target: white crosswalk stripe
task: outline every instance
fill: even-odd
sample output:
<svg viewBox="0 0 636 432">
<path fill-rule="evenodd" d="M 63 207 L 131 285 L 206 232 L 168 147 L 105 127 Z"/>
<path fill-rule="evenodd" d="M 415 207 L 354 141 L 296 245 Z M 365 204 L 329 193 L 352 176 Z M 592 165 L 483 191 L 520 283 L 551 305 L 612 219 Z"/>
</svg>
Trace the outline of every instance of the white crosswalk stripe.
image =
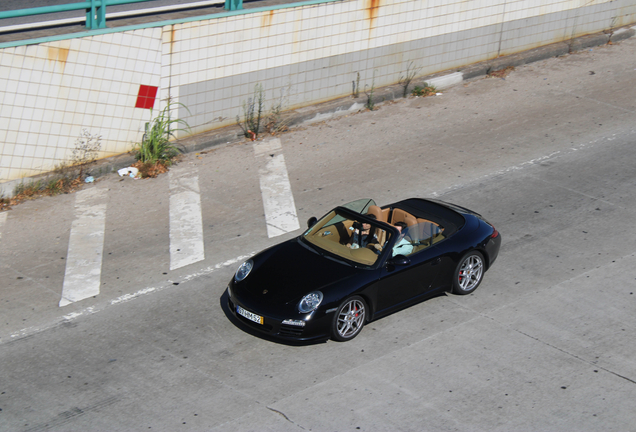
<svg viewBox="0 0 636 432">
<path fill-rule="evenodd" d="M 277 138 L 269 141 L 254 143 L 255 156 L 262 161 L 262 166 L 259 170 L 261 190 L 265 214 L 268 237 L 272 238 L 296 230 L 300 228 L 293 196 L 282 149 L 281 141 Z"/>
<path fill-rule="evenodd" d="M 96 187 L 76 192 L 75 201 L 75 219 L 72 224 L 69 241 L 62 295 L 59 305 L 61 307 L 99 294 L 104 240 L 106 206 L 106 190 Z"/>
<path fill-rule="evenodd" d="M 169 212 L 170 228 L 170 271 L 205 259 L 204 248 L 200 193 L 198 177 L 196 169 L 191 166 L 173 167 L 169 172 L 170 194 L 170 208 Z"/>
<path fill-rule="evenodd" d="M 71 226 L 60 307 L 97 295 L 100 291 L 103 251 L 104 247 L 107 189 L 96 187 L 77 192 L 75 199 L 75 218 Z M 198 172 L 196 167 L 190 164 L 172 167 L 169 173 L 169 238 L 170 270 L 178 269 L 205 259 L 201 201 Z M 273 139 L 269 141 L 254 143 L 255 155 L 260 166 L 259 179 L 268 237 L 274 237 L 296 230 L 300 228 L 280 139 Z M 2 235 L 1 231 L 7 219 L 7 213 L 0 213 L 0 240 Z"/>
</svg>

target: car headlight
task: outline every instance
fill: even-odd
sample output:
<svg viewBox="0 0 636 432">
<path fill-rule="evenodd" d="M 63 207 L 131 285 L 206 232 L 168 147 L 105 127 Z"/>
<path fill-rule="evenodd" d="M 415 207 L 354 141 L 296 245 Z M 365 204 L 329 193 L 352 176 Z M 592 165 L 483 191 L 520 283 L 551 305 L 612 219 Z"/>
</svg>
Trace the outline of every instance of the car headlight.
<svg viewBox="0 0 636 432">
<path fill-rule="evenodd" d="M 304 296 L 301 300 L 298 306 L 298 310 L 302 313 L 307 313 L 312 311 L 316 309 L 321 303 L 323 299 L 323 294 L 319 291 L 314 291 Z"/>
<path fill-rule="evenodd" d="M 245 279 L 249 274 L 253 267 L 253 262 L 252 260 L 248 260 L 243 263 L 237 270 L 235 274 L 235 282 L 239 282 Z"/>
</svg>

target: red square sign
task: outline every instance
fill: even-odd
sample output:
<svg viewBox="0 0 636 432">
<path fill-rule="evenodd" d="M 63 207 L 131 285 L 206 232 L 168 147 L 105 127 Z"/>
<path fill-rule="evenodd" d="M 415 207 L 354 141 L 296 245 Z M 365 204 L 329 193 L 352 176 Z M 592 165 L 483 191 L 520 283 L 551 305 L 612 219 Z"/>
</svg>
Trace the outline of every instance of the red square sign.
<svg viewBox="0 0 636 432">
<path fill-rule="evenodd" d="M 157 91 L 159 87 L 153 86 L 140 85 L 137 99 L 135 107 L 138 108 L 148 109 L 152 109 L 154 105 Z"/>
</svg>

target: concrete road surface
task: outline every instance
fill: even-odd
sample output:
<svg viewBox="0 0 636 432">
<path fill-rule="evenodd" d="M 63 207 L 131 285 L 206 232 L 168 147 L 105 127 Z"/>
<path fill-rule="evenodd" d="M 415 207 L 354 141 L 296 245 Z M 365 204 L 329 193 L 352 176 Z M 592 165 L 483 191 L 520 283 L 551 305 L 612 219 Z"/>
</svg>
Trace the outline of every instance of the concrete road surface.
<svg viewBox="0 0 636 432">
<path fill-rule="evenodd" d="M 415 98 L 379 105 L 379 109 L 305 126 L 278 137 L 217 147 L 204 153 L 187 155 L 169 174 L 143 182 L 111 175 L 78 193 L 21 204 L 0 217 L 0 372 L 0 431 L 112 431 L 149 430 L 232 431 L 636 431 L 636 273 L 636 125 L 636 39 L 623 42 L 517 68 L 504 78 L 481 78 L 453 88 L 436 97 Z M 369 324 L 353 342 L 292 345 L 261 338 L 228 318 L 223 301 L 225 288 L 240 262 L 254 252 L 300 233 L 309 215 L 321 216 L 333 206 L 365 196 L 384 204 L 412 196 L 437 197 L 481 212 L 504 235 L 500 256 L 473 296 L 441 296 Z M 266 204 L 274 182 L 289 212 L 274 216 Z M 93 294 L 83 298 L 82 289 L 90 286 Z"/>
</svg>

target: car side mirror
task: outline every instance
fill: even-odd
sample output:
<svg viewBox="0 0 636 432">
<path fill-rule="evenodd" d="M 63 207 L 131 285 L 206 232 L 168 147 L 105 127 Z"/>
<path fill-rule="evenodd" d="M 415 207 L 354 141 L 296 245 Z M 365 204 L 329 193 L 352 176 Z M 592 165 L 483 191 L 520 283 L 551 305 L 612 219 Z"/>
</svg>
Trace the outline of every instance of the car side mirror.
<svg viewBox="0 0 636 432">
<path fill-rule="evenodd" d="M 317 223 L 317 218 L 312 216 L 312 217 L 309 218 L 307 222 L 308 228 L 310 228 Z"/>
<path fill-rule="evenodd" d="M 410 264 L 410 261 L 406 256 L 402 255 L 396 255 L 396 256 L 389 258 L 386 263 L 387 265 L 398 266 L 405 266 Z"/>
</svg>

